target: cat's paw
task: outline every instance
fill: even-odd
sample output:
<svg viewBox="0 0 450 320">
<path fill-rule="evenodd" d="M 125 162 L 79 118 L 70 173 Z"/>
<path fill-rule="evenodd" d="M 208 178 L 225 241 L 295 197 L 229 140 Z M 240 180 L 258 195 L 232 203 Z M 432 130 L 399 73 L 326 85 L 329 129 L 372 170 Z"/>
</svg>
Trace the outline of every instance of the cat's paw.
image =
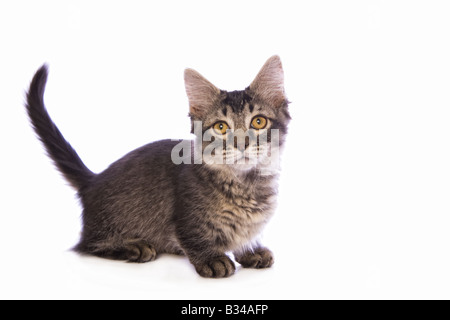
<svg viewBox="0 0 450 320">
<path fill-rule="evenodd" d="M 203 277 L 212 278 L 219 278 L 228 277 L 234 274 L 235 270 L 235 264 L 228 256 L 224 255 L 222 256 L 216 257 L 207 262 L 203 262 L 195 264 L 195 268 L 198 274 Z"/>
<path fill-rule="evenodd" d="M 268 268 L 272 266 L 274 262 L 274 258 L 272 253 L 269 249 L 265 248 L 257 248 L 252 252 L 248 251 L 243 254 L 237 255 L 235 257 L 236 261 L 241 264 L 245 268 Z"/>
<path fill-rule="evenodd" d="M 144 263 L 152 261 L 156 259 L 157 253 L 153 246 L 149 245 L 144 241 L 138 241 L 134 242 L 131 242 L 126 245 L 127 257 L 128 262 Z"/>
</svg>

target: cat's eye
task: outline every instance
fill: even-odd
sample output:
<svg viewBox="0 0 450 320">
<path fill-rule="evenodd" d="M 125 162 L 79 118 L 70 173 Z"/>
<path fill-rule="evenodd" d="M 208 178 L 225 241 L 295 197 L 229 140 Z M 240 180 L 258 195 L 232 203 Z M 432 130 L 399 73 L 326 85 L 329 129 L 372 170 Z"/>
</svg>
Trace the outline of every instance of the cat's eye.
<svg viewBox="0 0 450 320">
<path fill-rule="evenodd" d="M 263 129 L 265 128 L 267 124 L 267 120 L 265 117 L 261 116 L 257 116 L 253 118 L 251 122 L 251 127 L 258 130 Z"/>
<path fill-rule="evenodd" d="M 219 121 L 213 125 L 213 129 L 214 129 L 216 133 L 224 135 L 229 127 L 228 127 L 227 123 L 223 121 Z"/>
</svg>

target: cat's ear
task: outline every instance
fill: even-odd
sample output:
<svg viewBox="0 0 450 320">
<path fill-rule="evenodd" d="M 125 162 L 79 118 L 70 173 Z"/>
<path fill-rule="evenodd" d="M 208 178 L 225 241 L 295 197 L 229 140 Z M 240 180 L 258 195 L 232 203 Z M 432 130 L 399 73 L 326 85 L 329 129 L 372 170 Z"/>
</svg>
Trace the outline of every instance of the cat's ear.
<svg viewBox="0 0 450 320">
<path fill-rule="evenodd" d="M 276 55 L 275 55 L 268 59 L 254 80 L 251 84 L 249 88 L 255 95 L 255 96 L 271 105 L 278 107 L 284 106 L 287 100 L 285 95 L 284 86 L 284 74 L 280 58 Z"/>
<path fill-rule="evenodd" d="M 190 110 L 190 114 L 197 117 L 201 117 L 205 115 L 216 101 L 220 94 L 220 90 L 211 83 L 200 74 L 196 71 L 192 69 L 186 69 L 184 73 L 184 77 L 186 92 L 189 100 Z"/>
</svg>

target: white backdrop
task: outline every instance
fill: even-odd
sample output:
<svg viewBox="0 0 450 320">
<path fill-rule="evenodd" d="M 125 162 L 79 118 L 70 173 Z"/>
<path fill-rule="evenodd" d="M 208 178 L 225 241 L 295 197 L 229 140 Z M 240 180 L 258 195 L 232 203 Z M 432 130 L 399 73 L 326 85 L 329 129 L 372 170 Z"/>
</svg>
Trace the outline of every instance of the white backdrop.
<svg viewBox="0 0 450 320">
<path fill-rule="evenodd" d="M 0 1 L 0 140 L 1 144 L 0 215 L 0 298 L 170 298 L 197 299 L 436 298 L 449 298 L 450 276 L 450 124 L 450 5 L 445 1 L 74 1 Z M 51 69 L 45 98 L 50 115 L 90 169 L 98 172 L 129 151 L 148 142 L 164 138 L 184 138 L 189 136 L 188 106 L 183 83 L 183 69 L 191 66 L 223 90 L 242 89 L 250 83 L 267 58 L 276 53 L 281 57 L 285 71 L 286 90 L 293 119 L 284 158 L 278 212 L 265 231 L 265 242 L 275 253 L 276 262 L 271 270 L 239 270 L 234 277 L 219 280 L 201 279 L 186 258 L 163 255 L 153 263 L 139 265 L 78 256 L 69 250 L 78 241 L 80 208 L 72 190 L 53 168 L 29 126 L 23 107 L 24 93 L 35 70 L 46 61 Z"/>
</svg>

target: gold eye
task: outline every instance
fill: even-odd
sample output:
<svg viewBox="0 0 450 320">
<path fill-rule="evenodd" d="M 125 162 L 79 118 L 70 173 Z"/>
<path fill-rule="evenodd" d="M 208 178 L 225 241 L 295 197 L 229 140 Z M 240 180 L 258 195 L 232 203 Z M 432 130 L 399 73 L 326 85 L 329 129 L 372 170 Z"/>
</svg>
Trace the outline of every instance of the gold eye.
<svg viewBox="0 0 450 320">
<path fill-rule="evenodd" d="M 251 122 L 251 127 L 258 130 L 260 129 L 264 129 L 265 128 L 267 124 L 267 120 L 265 117 L 261 116 L 257 116 L 253 118 Z"/>
<path fill-rule="evenodd" d="M 223 121 L 219 121 L 213 125 L 213 129 L 217 132 L 216 133 L 224 135 L 229 127 L 228 127 L 227 123 Z"/>
</svg>

